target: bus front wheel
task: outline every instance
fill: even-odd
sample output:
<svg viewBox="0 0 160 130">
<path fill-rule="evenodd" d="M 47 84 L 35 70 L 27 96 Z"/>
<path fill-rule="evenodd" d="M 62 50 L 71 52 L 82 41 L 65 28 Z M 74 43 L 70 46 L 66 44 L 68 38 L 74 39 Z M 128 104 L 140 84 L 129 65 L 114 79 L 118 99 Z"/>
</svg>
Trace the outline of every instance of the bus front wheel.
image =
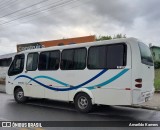
<svg viewBox="0 0 160 130">
<path fill-rule="evenodd" d="M 91 111 L 92 107 L 92 102 L 90 96 L 85 93 L 79 93 L 75 98 L 75 105 L 76 109 L 80 111 L 81 112 L 83 112 L 87 113 Z"/>
<path fill-rule="evenodd" d="M 16 102 L 19 103 L 25 103 L 27 101 L 27 97 L 24 96 L 24 92 L 22 88 L 17 88 L 14 92 L 14 97 Z"/>
</svg>

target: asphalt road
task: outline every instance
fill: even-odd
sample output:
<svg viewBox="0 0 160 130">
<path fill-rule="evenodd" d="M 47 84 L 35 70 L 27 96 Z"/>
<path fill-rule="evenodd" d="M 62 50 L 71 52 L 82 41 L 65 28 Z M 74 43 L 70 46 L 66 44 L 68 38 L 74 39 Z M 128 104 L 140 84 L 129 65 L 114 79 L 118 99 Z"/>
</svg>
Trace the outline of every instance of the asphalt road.
<svg viewBox="0 0 160 130">
<path fill-rule="evenodd" d="M 29 100 L 29 102 L 25 104 L 18 104 L 14 101 L 13 96 L 2 93 L 0 93 L 0 121 L 160 121 L 160 111 L 148 110 L 146 110 L 138 108 L 132 108 L 116 106 L 101 106 L 95 107 L 94 111 L 90 113 L 86 114 L 77 112 L 75 109 L 73 104 L 69 104 L 67 103 L 48 100 L 40 99 L 35 99 Z M 160 127 L 158 128 L 140 128 L 143 130 L 149 129 L 158 130 L 160 129 Z M 39 129 L 38 128 L 34 130 L 54 129 L 52 128 L 47 128 Z M 17 129 L 20 130 L 30 130 L 28 129 L 20 128 L 22 129 Z M 81 128 L 73 128 L 72 129 L 81 130 Z M 62 128 L 54 128 L 58 130 L 64 129 Z M 92 128 L 92 130 L 96 130 L 97 128 Z M 131 130 L 136 128 L 127 128 Z M 91 128 L 84 128 L 89 130 Z M 0 128 L 0 130 L 3 130 L 3 128 Z M 119 128 L 124 130 L 124 128 Z M 71 129 L 71 128 L 65 128 L 67 129 Z M 105 129 L 103 128 L 98 128 L 100 129 Z M 114 129 L 118 129 L 116 128 L 111 128 Z"/>
</svg>

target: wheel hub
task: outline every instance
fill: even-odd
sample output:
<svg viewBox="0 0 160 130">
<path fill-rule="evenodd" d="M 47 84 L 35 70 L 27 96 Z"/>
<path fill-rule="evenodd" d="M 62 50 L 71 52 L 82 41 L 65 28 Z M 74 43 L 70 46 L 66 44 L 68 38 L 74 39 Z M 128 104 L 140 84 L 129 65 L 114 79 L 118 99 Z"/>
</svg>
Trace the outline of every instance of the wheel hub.
<svg viewBox="0 0 160 130">
<path fill-rule="evenodd" d="M 24 94 L 22 91 L 20 92 L 18 92 L 17 97 L 18 99 L 22 99 Z"/>
<path fill-rule="evenodd" d="M 83 97 L 80 97 L 78 101 L 78 105 L 81 109 L 85 109 L 88 105 L 88 102 L 87 98 L 82 96 Z"/>
</svg>

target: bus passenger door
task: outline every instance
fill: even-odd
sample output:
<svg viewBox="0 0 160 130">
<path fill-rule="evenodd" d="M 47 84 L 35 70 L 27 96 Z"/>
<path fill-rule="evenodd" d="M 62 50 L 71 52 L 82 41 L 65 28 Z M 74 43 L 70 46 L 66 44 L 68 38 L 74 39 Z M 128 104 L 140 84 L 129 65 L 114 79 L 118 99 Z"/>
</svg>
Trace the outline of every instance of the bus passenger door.
<svg viewBox="0 0 160 130">
<path fill-rule="evenodd" d="M 49 51 L 41 52 L 39 56 L 39 63 L 38 67 L 39 73 L 38 78 L 36 80 L 40 81 L 43 84 L 41 84 L 44 88 L 45 94 L 45 98 L 59 100 L 68 100 L 68 92 L 64 91 L 60 91 L 57 89 L 61 89 L 66 88 L 66 86 L 64 82 L 63 84 L 63 79 L 61 70 L 59 69 L 60 59 L 60 51 L 58 50 L 51 50 L 53 51 Z"/>
<path fill-rule="evenodd" d="M 35 78 L 39 72 L 38 72 L 37 68 L 38 60 L 38 53 L 29 53 L 27 57 L 26 72 L 25 70 L 26 80 L 26 96 L 41 98 L 44 98 L 44 87 L 42 86 L 38 83 L 36 81 L 40 82 L 39 80 L 35 79 Z"/>
</svg>

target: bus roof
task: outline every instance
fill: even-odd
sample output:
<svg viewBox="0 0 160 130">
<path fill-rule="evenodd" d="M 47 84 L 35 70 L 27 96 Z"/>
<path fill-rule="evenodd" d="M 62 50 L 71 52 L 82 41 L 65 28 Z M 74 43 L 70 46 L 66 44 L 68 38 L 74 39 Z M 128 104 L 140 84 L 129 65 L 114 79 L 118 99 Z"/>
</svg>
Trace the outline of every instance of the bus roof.
<svg viewBox="0 0 160 130">
<path fill-rule="evenodd" d="M 44 48 L 35 49 L 23 51 L 17 54 L 27 53 L 36 52 L 46 51 L 57 50 L 69 49 L 74 48 L 86 47 L 98 45 L 108 44 L 119 43 L 131 41 L 139 41 L 138 39 L 134 38 L 122 38 L 120 39 L 105 40 L 101 41 L 90 42 L 78 44 L 73 44 L 61 46 L 57 46 Z"/>
</svg>

